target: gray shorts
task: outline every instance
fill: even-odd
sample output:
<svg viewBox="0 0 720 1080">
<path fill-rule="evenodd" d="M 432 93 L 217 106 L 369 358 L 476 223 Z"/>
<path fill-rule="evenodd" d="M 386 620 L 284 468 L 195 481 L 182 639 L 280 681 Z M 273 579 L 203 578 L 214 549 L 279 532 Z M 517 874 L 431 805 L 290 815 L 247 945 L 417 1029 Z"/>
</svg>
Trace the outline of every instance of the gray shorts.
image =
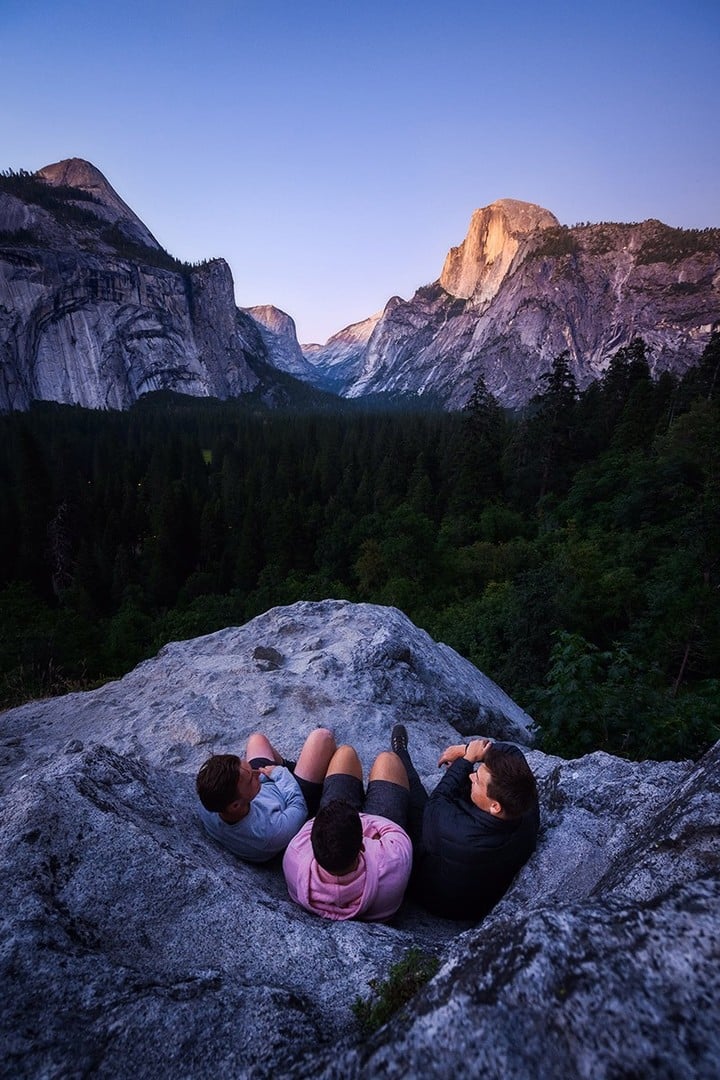
<svg viewBox="0 0 720 1080">
<path fill-rule="evenodd" d="M 335 799 L 343 800 L 354 807 L 357 811 L 389 819 L 404 829 L 407 829 L 409 797 L 409 792 L 403 787 L 388 780 L 371 780 L 368 785 L 366 794 L 362 781 L 350 774 L 334 773 L 327 777 L 324 781 L 320 807 Z"/>
</svg>

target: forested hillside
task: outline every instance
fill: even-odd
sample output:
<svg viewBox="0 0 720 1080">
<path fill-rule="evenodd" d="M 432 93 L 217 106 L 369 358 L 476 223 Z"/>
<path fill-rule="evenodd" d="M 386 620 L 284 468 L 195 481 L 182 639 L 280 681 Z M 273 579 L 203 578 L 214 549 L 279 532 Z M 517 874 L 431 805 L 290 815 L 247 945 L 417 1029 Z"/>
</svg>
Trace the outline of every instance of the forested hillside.
<svg viewBox="0 0 720 1080">
<path fill-rule="evenodd" d="M 450 414 L 379 404 L 329 406 L 322 411 L 270 411 L 248 401 L 221 402 L 166 396 L 144 398 L 127 413 L 104 413 L 47 404 L 0 418 L 0 686 L 3 705 L 91 684 L 123 673 L 168 641 L 194 636 L 247 620 L 274 605 L 332 596 L 398 606 L 418 624 L 468 657 L 535 716 L 545 748 L 572 756 L 597 747 L 636 758 L 695 756 L 720 735 L 720 336 L 715 337 L 698 365 L 680 381 L 667 374 L 652 382 L 640 340 L 614 355 L 603 380 L 578 393 L 565 355 L 557 358 L 537 397 L 518 415 L 501 411 L 480 383 L 463 413 Z"/>
</svg>

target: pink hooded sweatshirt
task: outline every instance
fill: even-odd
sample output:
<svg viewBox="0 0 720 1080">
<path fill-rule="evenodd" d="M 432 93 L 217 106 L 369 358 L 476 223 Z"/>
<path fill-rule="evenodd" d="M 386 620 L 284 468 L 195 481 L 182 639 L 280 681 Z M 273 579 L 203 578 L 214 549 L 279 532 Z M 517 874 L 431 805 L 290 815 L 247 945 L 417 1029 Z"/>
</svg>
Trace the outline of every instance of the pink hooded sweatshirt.
<svg viewBox="0 0 720 1080">
<path fill-rule="evenodd" d="M 315 859 L 311 844 L 312 821 L 308 821 L 290 842 L 283 859 L 283 869 L 289 894 L 293 900 L 308 910 L 325 918 L 335 920 L 359 919 L 378 920 L 389 918 L 400 907 L 410 875 L 412 863 L 412 844 L 406 832 L 393 822 L 385 818 L 361 814 L 364 850 L 360 852 L 358 866 L 351 873 L 340 876 L 331 874 L 321 868 Z"/>
</svg>

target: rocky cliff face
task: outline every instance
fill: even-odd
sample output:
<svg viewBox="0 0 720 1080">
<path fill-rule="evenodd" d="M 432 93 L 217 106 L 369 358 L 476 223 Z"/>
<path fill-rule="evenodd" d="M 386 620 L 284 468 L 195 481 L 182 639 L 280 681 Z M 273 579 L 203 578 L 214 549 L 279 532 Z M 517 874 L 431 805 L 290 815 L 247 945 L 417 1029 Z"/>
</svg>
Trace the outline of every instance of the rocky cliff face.
<svg viewBox="0 0 720 1080">
<path fill-rule="evenodd" d="M 536 234 L 546 229 L 560 226 L 558 220 L 549 212 L 535 205 L 514 200 L 505 199 L 497 201 L 490 206 L 473 213 L 466 238 L 459 247 L 450 249 L 440 277 L 440 286 L 453 297 L 475 300 L 478 310 L 489 304 L 502 286 L 504 280 L 524 259 L 532 248 Z"/>
<path fill-rule="evenodd" d="M 360 366 L 369 340 L 384 312 L 379 312 L 367 319 L 347 327 L 335 334 L 323 345 L 316 344 L 304 345 L 302 349 L 311 369 L 310 380 L 330 391 L 342 394 L 344 388 L 353 381 Z M 396 302 L 398 298 L 393 298 L 389 302 L 385 310 Z"/>
<path fill-rule="evenodd" d="M 717 808 L 720 785 L 720 744 L 699 763 L 630 763 L 599 753 L 571 762 L 527 750 L 541 790 L 542 829 L 537 851 L 491 916 L 478 928 L 433 919 L 408 903 L 388 925 L 324 923 L 290 903 L 278 863 L 260 867 L 243 864 L 207 840 L 199 825 L 193 788 L 196 769 L 210 752 L 240 751 L 251 730 L 264 729 L 279 748 L 293 756 L 314 725 L 333 725 L 338 740 L 355 743 L 367 768 L 397 720 L 406 723 L 417 768 L 429 788 L 438 781 L 437 756 L 459 733 L 528 740 L 530 719 L 501 690 L 450 649 L 434 642 L 396 610 L 329 600 L 275 609 L 240 628 L 169 646 L 121 680 L 92 692 L 30 704 L 3 714 L 0 747 L 1 974 L 0 1029 L 8 1076 L 204 1077 L 215 1073 L 247 1077 L 500 1076 L 525 1080 L 529 1076 L 715 1077 L 720 1046 L 720 995 Z M 440 971 L 407 1009 L 368 1040 L 360 1037 L 349 1005 L 413 944 L 440 956 Z"/>
<path fill-rule="evenodd" d="M 194 269 L 173 260 L 94 166 L 75 158 L 43 168 L 20 192 L 0 186 L 0 410 L 24 409 L 36 398 L 101 408 L 125 408 L 148 390 L 168 389 L 199 396 L 232 397 L 272 383 L 272 368 L 349 398 L 378 393 L 425 395 L 451 409 L 465 404 L 479 375 L 502 403 L 515 406 L 528 401 L 555 357 L 567 349 L 580 387 L 602 374 L 612 353 L 638 335 L 645 338 L 653 371 L 683 371 L 695 361 L 720 323 L 720 229 L 683 233 L 651 220 L 638 225 L 595 225 L 564 229 L 547 209 L 506 198 L 474 213 L 464 242 L 449 252 L 438 282 L 419 290 L 409 302 L 393 296 L 381 313 L 340 331 L 325 344 L 299 347 L 292 318 L 270 305 L 237 311 L 229 269 L 221 259 Z"/>
<path fill-rule="evenodd" d="M 559 354 L 567 349 L 579 385 L 583 387 L 603 373 L 611 355 L 638 335 L 646 339 L 652 371 L 685 371 L 699 356 L 720 322 L 720 229 L 691 232 L 672 229 L 654 220 L 635 225 L 609 224 L 564 228 L 546 209 L 513 200 L 502 200 L 474 213 L 466 240 L 448 254 L 439 281 L 419 290 L 411 300 L 390 302 L 363 349 L 355 352 L 336 383 L 338 391 L 351 398 L 371 393 L 429 394 L 452 408 L 465 404 L 479 375 L 504 405 L 520 406 L 537 391 L 539 380 Z M 330 342 L 325 348 L 306 350 L 307 358 L 329 377 L 336 370 Z"/>
<path fill-rule="evenodd" d="M 314 369 L 304 356 L 298 341 L 294 320 L 283 311 L 271 305 L 261 305 L 244 309 L 245 313 L 251 317 L 257 325 L 268 355 L 274 367 L 308 381 L 313 381 Z"/>
<path fill-rule="evenodd" d="M 259 382 L 258 372 L 267 362 L 267 351 L 255 322 L 236 309 L 230 268 L 220 259 L 192 268 L 177 263 L 159 248 L 156 240 L 93 166 L 74 159 L 43 168 L 23 197 L 0 190 L 0 410 L 26 409 L 32 400 L 47 400 L 99 408 L 125 408 L 149 390 L 172 390 L 196 396 L 231 397 L 252 390 Z"/>
</svg>

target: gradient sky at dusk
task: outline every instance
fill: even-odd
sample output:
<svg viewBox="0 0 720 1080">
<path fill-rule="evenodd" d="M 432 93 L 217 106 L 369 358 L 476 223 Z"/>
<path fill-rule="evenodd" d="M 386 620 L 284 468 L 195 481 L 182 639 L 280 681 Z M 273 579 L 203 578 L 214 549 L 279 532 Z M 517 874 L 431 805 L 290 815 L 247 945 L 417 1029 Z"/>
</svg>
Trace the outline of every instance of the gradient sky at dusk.
<svg viewBox="0 0 720 1080">
<path fill-rule="evenodd" d="M 505 197 L 537 202 L 565 222 L 658 218 L 675 227 L 720 226 L 720 9 L 719 0 L 511 3 L 459 0 L 454 4 L 327 0 L 125 0 L 0 0 L 0 168 L 36 169 L 65 157 L 82 157 L 94 163 L 172 255 L 191 261 L 222 255 L 231 265 L 240 306 L 272 303 L 294 316 L 301 342 L 319 341 L 380 309 L 394 293 L 405 297 L 439 276 L 447 249 L 463 240 L 473 209 Z"/>
</svg>

